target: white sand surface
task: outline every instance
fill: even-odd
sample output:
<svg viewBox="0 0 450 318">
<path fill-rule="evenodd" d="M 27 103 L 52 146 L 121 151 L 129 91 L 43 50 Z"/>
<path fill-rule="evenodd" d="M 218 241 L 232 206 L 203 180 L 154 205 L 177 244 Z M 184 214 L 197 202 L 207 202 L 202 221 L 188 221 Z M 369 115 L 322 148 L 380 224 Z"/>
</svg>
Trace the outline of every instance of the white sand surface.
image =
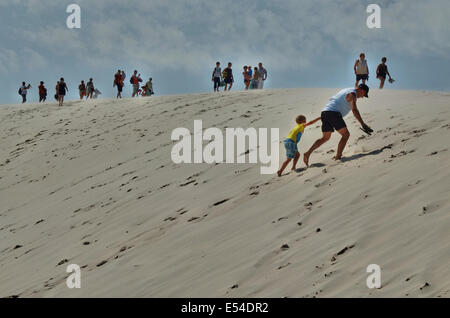
<svg viewBox="0 0 450 318">
<path fill-rule="evenodd" d="M 311 156 L 311 167 L 279 177 L 260 174 L 260 165 L 240 164 L 174 164 L 171 159 L 171 131 L 179 126 L 193 130 L 194 119 L 203 119 L 203 128 L 214 127 L 278 127 L 282 138 L 295 126 L 295 115 L 304 114 L 309 120 L 319 116 L 322 108 L 337 89 L 287 89 L 116 100 L 70 101 L 61 109 L 55 103 L 0 106 L 0 296 L 39 297 L 450 297 L 450 93 L 419 91 L 372 90 L 370 98 L 357 101 L 362 116 L 376 132 L 370 138 L 363 135 L 351 113 L 346 119 L 351 135 L 342 163 L 332 161 L 339 137 L 335 134 L 330 141 Z M 321 134 L 320 122 L 306 130 L 298 147 L 303 154 Z M 381 289 L 366 288 L 367 268 L 371 263 L 381 266 Z M 68 264 L 81 265 L 81 289 L 69 289 L 66 285 Z M 284 159 L 284 148 L 280 142 L 280 156 Z"/>
</svg>

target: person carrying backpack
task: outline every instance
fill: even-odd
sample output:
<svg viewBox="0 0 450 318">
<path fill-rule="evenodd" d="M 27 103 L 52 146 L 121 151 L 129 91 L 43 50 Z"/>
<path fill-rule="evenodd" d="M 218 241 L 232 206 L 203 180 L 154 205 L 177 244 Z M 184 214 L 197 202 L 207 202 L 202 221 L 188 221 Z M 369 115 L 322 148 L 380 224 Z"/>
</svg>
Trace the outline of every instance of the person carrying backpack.
<svg viewBox="0 0 450 318">
<path fill-rule="evenodd" d="M 58 96 L 59 106 L 63 106 L 64 100 L 65 95 L 68 90 L 67 86 L 64 80 L 64 78 L 61 78 L 58 85 L 57 86 L 57 90 Z"/>
<path fill-rule="evenodd" d="M 25 82 L 22 82 L 22 86 L 20 87 L 18 92 L 22 97 L 22 103 L 26 103 L 27 99 L 26 98 L 28 89 L 32 88 L 31 87 L 31 86 L 29 83 L 27 87 Z"/>
<path fill-rule="evenodd" d="M 137 73 L 137 70 L 135 70 L 133 75 L 130 79 L 130 83 L 133 85 L 133 92 L 132 97 L 137 97 L 139 94 L 139 88 L 140 84 L 139 83 L 143 82 L 143 81 L 140 76 L 141 75 Z"/>
<path fill-rule="evenodd" d="M 46 100 L 47 94 L 47 90 L 44 85 L 44 83 L 45 82 L 41 81 L 39 87 L 38 86 L 39 90 L 39 102 L 45 102 Z"/>
<path fill-rule="evenodd" d="M 116 98 L 122 98 L 121 94 L 123 89 L 124 84 L 123 81 L 122 73 L 119 69 L 118 71 L 114 76 L 114 83 L 113 87 L 116 86 L 117 86 L 117 90 L 118 90 Z"/>
</svg>

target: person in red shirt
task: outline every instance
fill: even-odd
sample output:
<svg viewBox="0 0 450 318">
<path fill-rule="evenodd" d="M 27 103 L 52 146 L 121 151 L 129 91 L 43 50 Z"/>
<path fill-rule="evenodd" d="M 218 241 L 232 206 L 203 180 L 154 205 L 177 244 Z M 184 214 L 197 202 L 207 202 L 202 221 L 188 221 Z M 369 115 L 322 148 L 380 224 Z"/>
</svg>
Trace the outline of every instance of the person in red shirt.
<svg viewBox="0 0 450 318">
<path fill-rule="evenodd" d="M 39 87 L 38 86 L 39 92 L 39 102 L 45 102 L 46 100 L 47 94 L 47 90 L 44 85 L 44 83 L 45 82 L 41 81 Z"/>
<path fill-rule="evenodd" d="M 133 92 L 132 97 L 135 97 L 139 95 L 140 84 L 139 83 L 143 81 L 140 76 L 141 75 L 137 73 L 137 70 L 135 70 L 133 75 L 130 80 L 133 86 Z"/>
<path fill-rule="evenodd" d="M 120 70 L 118 70 L 114 77 L 114 85 L 112 86 L 117 86 L 118 93 L 117 94 L 117 98 L 122 98 L 122 96 L 121 95 L 124 84 L 123 82 L 124 80 L 122 76 L 122 74 Z"/>
</svg>

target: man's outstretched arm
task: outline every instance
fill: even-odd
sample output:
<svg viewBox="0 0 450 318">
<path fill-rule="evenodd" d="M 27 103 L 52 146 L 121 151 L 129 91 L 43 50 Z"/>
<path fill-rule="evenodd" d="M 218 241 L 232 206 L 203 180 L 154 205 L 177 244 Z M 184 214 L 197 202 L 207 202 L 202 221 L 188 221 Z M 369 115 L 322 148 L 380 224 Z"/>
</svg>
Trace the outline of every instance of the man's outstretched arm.
<svg viewBox="0 0 450 318">
<path fill-rule="evenodd" d="M 319 117 L 305 124 L 304 127 L 307 127 L 314 124 L 318 121 L 321 120 L 321 117 Z"/>
</svg>

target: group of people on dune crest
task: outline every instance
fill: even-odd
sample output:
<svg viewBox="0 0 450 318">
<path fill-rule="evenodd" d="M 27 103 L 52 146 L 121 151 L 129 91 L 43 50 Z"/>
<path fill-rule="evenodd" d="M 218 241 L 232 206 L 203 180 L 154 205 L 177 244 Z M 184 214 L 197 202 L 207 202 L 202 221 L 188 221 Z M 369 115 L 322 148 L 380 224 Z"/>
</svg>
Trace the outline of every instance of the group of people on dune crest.
<svg viewBox="0 0 450 318">
<path fill-rule="evenodd" d="M 143 96 L 150 96 L 154 95 L 152 78 L 149 79 L 144 86 L 140 87 L 140 83 L 143 82 L 137 70 L 135 70 L 133 76 L 129 79 L 133 89 L 132 97 Z M 94 85 L 93 78 L 90 78 L 86 84 L 84 80 L 82 80 L 78 87 L 80 100 L 83 100 L 85 96 L 87 101 L 89 99 L 95 99 L 102 94 Z M 58 102 L 59 106 L 63 106 L 65 95 L 69 90 L 64 78 L 60 78 L 55 87 L 55 98 Z M 117 98 L 122 98 L 122 93 L 126 77 L 125 71 L 119 70 L 114 76 L 113 87 L 117 87 Z M 26 103 L 27 99 L 27 95 L 32 86 L 23 82 L 18 92 L 22 99 L 22 103 Z M 47 89 L 44 82 L 42 80 L 38 88 L 39 98 L 39 102 L 45 102 L 47 98 Z"/>
<path fill-rule="evenodd" d="M 259 63 L 253 70 L 251 66 L 243 66 L 243 75 L 245 90 L 252 89 L 264 89 L 264 83 L 268 77 L 268 71 L 264 68 L 262 63 Z M 224 91 L 230 91 L 234 82 L 234 78 L 231 61 L 226 68 L 222 71 L 220 62 L 217 62 L 212 74 L 212 81 L 214 84 L 214 92 L 220 92 L 220 87 L 224 87 Z"/>
</svg>

